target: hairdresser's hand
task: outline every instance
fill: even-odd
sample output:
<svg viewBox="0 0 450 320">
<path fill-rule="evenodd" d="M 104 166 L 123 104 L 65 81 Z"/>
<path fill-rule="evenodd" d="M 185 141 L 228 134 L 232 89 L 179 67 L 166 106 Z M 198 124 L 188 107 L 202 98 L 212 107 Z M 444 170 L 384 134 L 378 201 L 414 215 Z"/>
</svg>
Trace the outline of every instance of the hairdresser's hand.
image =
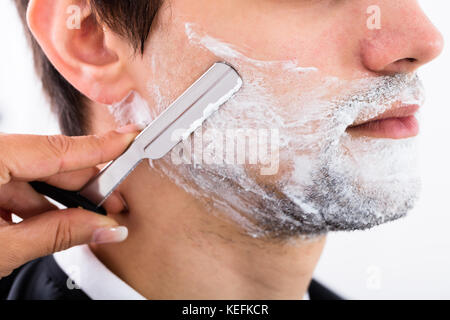
<svg viewBox="0 0 450 320">
<path fill-rule="evenodd" d="M 110 218 L 80 209 L 59 210 L 42 196 L 34 191 L 28 182 L 38 180 L 69 190 L 78 190 L 84 185 L 98 172 L 97 165 L 103 164 L 120 156 L 137 135 L 139 128 L 135 126 L 129 126 L 102 136 L 93 136 L 69 138 L 64 136 L 0 135 L 0 278 L 7 276 L 16 268 L 34 259 L 81 244 L 92 243 L 121 242 L 127 237 L 127 230 Z M 116 193 L 104 205 L 108 212 L 121 212 L 125 205 Z M 18 224 L 12 223 L 11 216 L 12 212 L 24 220 Z"/>
</svg>

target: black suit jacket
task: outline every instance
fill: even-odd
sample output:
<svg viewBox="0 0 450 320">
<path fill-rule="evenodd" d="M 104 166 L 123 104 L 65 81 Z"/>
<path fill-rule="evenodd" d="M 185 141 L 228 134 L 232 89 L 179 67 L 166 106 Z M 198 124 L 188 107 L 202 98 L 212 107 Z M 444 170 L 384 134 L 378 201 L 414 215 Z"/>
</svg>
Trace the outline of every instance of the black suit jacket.
<svg viewBox="0 0 450 320">
<path fill-rule="evenodd" d="M 58 265 L 52 255 L 28 263 L 15 271 L 9 276 L 0 281 L 0 300 L 9 300 L 91 300 L 82 290 L 70 290 L 67 285 L 68 276 L 64 272 Z M 313 280 L 310 285 L 308 291 L 311 300 L 342 300 L 339 296 L 326 288 L 315 280 Z"/>
</svg>

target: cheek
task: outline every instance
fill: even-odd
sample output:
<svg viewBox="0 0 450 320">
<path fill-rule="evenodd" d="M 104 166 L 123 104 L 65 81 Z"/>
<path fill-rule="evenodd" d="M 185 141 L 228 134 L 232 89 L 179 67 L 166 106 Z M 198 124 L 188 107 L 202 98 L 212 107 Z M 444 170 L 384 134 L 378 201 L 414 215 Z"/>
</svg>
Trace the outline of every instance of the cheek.
<svg viewBox="0 0 450 320">
<path fill-rule="evenodd" d="M 178 29 L 185 28 L 180 26 L 174 31 L 172 26 L 169 33 L 156 33 L 149 42 L 143 59 L 137 64 L 135 74 L 139 75 L 139 90 L 157 114 L 161 113 L 215 62 L 219 60 L 213 54 L 199 47 L 195 47 L 191 46 L 184 32 Z"/>
<path fill-rule="evenodd" d="M 186 23 L 172 25 L 163 32 L 155 33 L 148 44 L 143 62 L 137 69 L 142 78 L 143 89 L 150 106 L 159 114 L 216 61 L 221 60 L 228 62 L 238 70 L 244 81 L 244 87 L 231 102 L 224 106 L 219 113 L 208 121 L 210 127 L 222 130 L 231 128 L 250 129 L 280 129 L 281 138 L 286 145 L 291 141 L 296 141 L 295 146 L 299 154 L 313 154 L 318 152 L 309 145 L 316 145 L 327 134 L 326 127 L 329 115 L 333 113 L 327 104 L 322 103 L 327 95 L 333 96 L 338 89 L 328 84 L 324 74 L 313 67 L 304 66 L 297 60 L 277 61 L 263 61 L 248 57 L 230 45 L 213 38 L 207 34 L 200 34 L 195 30 L 186 29 Z M 284 164 L 277 173 L 282 175 L 289 169 L 286 161 L 280 161 Z M 270 182 L 271 178 L 262 176 L 261 180 Z"/>
</svg>

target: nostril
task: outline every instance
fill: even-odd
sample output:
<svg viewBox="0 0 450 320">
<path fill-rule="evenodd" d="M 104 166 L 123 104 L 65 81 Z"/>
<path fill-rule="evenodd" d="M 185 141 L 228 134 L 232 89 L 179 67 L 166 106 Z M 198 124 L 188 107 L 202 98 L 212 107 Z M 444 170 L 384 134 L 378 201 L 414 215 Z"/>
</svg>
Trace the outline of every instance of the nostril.
<svg viewBox="0 0 450 320">
<path fill-rule="evenodd" d="M 419 65 L 419 60 L 415 58 L 403 58 L 401 59 L 396 61 L 392 64 L 390 66 L 386 67 L 386 70 L 403 73 L 406 72 L 410 72 L 415 70 Z"/>
</svg>

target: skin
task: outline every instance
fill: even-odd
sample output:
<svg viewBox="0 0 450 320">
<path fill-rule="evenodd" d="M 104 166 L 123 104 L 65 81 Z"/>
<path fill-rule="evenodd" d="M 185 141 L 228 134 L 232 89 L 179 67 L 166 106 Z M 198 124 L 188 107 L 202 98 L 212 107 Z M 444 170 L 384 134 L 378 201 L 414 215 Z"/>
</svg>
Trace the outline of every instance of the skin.
<svg viewBox="0 0 450 320">
<path fill-rule="evenodd" d="M 367 19 L 366 8 L 373 4 L 367 0 L 340 1 L 272 0 L 236 0 L 222 1 L 200 0 L 173 0 L 165 3 L 153 28 L 143 56 L 135 55 L 128 42 L 106 28 L 86 22 L 78 31 L 65 28 L 67 6 L 75 3 L 83 7 L 83 20 L 90 16 L 90 11 L 85 1 L 71 1 L 33 0 L 28 11 L 28 22 L 35 36 L 51 61 L 64 77 L 91 100 L 91 132 L 98 134 L 109 131 L 117 126 L 105 105 L 123 100 L 132 89 L 145 98 L 150 106 L 155 105 L 156 98 L 147 89 L 152 82 L 151 59 L 155 57 L 172 68 L 161 68 L 156 76 L 166 78 L 170 88 L 163 93 L 171 101 L 182 92 L 216 60 L 212 54 L 189 46 L 184 33 L 184 22 L 194 23 L 208 34 L 232 44 L 249 57 L 262 60 L 282 60 L 297 59 L 304 66 L 314 66 L 326 74 L 345 79 L 351 79 L 411 72 L 432 60 L 441 52 L 443 45 L 442 37 L 425 16 L 415 0 L 378 0 L 382 15 L 382 29 L 369 31 L 366 24 Z M 167 178 L 151 170 L 145 161 L 120 187 L 120 193 L 130 208 L 127 213 L 111 213 L 110 216 L 130 230 L 130 236 L 125 243 L 103 246 L 91 245 L 93 251 L 112 271 L 147 298 L 154 299 L 300 299 L 305 293 L 325 243 L 325 237 L 309 240 L 292 239 L 289 243 L 275 239 L 252 239 L 225 215 L 208 213 L 199 201 L 174 184 Z"/>
</svg>

